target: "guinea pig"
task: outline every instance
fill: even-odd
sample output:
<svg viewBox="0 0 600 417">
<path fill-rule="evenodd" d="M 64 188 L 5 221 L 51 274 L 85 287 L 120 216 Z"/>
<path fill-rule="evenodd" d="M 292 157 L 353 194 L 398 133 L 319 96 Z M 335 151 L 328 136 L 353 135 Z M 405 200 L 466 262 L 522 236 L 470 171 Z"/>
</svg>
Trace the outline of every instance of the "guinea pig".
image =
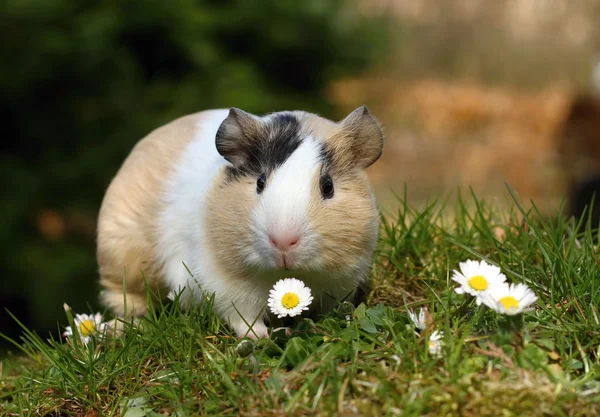
<svg viewBox="0 0 600 417">
<path fill-rule="evenodd" d="M 152 289 L 155 299 L 165 300 L 171 292 L 179 292 L 182 309 L 201 301 L 206 294 L 214 295 L 214 310 L 238 337 L 268 338 L 268 312 L 266 307 L 270 289 L 280 278 L 293 277 L 302 280 L 312 291 L 311 311 L 328 312 L 342 299 L 351 299 L 370 279 L 372 261 L 378 238 L 379 212 L 365 169 L 381 157 L 384 140 L 380 124 L 362 105 L 338 123 L 304 111 L 282 111 L 259 116 L 234 108 L 203 111 L 179 118 L 153 131 L 135 145 L 106 190 L 99 212 L 97 235 L 97 256 L 103 304 L 119 317 L 140 317 L 148 311 L 146 284 Z"/>
</svg>

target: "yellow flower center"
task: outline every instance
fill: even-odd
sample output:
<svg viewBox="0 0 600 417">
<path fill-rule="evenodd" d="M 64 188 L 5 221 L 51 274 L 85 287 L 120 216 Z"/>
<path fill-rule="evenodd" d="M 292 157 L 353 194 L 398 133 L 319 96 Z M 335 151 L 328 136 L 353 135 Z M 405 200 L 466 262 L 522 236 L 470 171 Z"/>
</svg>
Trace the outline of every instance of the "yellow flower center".
<svg viewBox="0 0 600 417">
<path fill-rule="evenodd" d="M 90 336 L 96 332 L 96 326 L 94 321 L 87 319 L 89 320 L 82 321 L 79 326 L 79 331 L 82 336 Z"/>
<path fill-rule="evenodd" d="M 299 298 L 297 294 L 290 292 L 289 292 L 285 294 L 284 295 L 281 302 L 284 308 L 289 309 L 295 308 L 299 303 Z"/>
<path fill-rule="evenodd" d="M 471 277 L 468 282 L 471 287 L 477 291 L 482 291 L 487 289 L 488 287 L 488 282 L 485 277 L 480 275 L 476 275 L 476 276 Z"/>
<path fill-rule="evenodd" d="M 501 298 L 500 297 L 499 301 L 507 311 L 511 309 L 511 308 L 518 309 L 519 305 L 518 301 L 515 297 L 511 296 L 506 296 Z"/>
</svg>

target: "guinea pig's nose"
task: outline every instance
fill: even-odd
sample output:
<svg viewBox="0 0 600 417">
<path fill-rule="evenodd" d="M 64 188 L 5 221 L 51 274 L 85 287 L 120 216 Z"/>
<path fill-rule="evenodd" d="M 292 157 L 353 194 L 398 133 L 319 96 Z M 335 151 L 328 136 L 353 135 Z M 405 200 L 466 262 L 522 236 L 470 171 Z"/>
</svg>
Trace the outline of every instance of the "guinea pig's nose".
<svg viewBox="0 0 600 417">
<path fill-rule="evenodd" d="M 268 234 L 272 246 L 277 250 L 281 252 L 286 252 L 298 245 L 300 238 L 299 234 L 294 232 L 286 232 L 278 233 L 272 232 Z"/>
</svg>

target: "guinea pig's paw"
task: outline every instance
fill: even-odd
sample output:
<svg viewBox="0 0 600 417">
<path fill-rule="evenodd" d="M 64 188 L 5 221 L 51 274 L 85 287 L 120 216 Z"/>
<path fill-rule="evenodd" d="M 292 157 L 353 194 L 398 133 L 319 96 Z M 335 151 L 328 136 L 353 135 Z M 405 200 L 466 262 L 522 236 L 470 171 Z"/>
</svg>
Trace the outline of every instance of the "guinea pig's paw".
<svg viewBox="0 0 600 417">
<path fill-rule="evenodd" d="M 269 337 L 268 329 L 264 323 L 260 321 L 254 323 L 251 329 L 245 322 L 241 321 L 232 325 L 237 336 L 237 337 L 242 338 L 247 337 L 254 340 L 265 338 Z"/>
</svg>

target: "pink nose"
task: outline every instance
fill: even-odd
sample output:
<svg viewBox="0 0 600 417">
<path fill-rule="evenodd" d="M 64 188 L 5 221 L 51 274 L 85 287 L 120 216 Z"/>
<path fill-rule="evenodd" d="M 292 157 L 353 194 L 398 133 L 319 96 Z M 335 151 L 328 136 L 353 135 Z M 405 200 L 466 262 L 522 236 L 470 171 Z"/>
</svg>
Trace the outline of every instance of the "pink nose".
<svg viewBox="0 0 600 417">
<path fill-rule="evenodd" d="M 291 232 L 278 233 L 272 232 L 268 234 L 272 246 L 276 249 L 281 252 L 286 252 L 298 245 L 300 238 L 299 234 Z"/>
</svg>

